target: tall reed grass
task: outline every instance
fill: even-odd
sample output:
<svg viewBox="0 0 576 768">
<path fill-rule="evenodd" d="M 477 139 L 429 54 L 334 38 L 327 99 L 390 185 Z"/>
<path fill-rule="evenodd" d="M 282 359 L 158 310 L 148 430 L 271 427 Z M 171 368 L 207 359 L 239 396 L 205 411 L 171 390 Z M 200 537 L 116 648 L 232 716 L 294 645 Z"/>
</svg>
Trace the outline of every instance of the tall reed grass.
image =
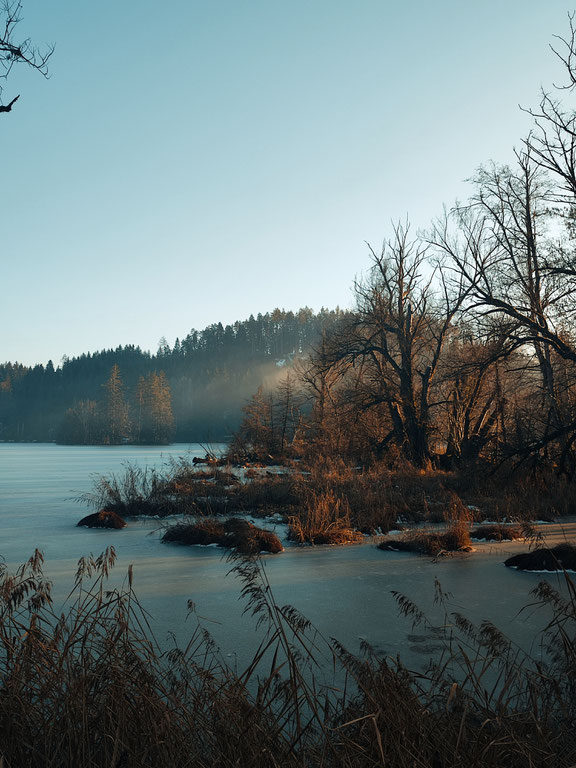
<svg viewBox="0 0 576 768">
<path fill-rule="evenodd" d="M 290 517 L 288 523 L 288 538 L 299 543 L 307 543 L 315 545 L 326 544 L 336 544 L 340 545 L 358 542 L 362 539 L 362 534 L 351 527 L 350 514 L 350 507 L 347 500 L 337 496 L 333 491 L 316 492 L 310 491 L 305 498 L 304 507 L 297 516 Z"/>
<path fill-rule="evenodd" d="M 533 591 L 533 601 L 547 607 L 552 616 L 542 638 L 547 651 L 543 658 L 531 659 L 487 621 L 476 627 L 452 607 L 438 584 L 437 597 L 444 605 L 445 617 L 441 628 L 431 626 L 416 604 L 397 594 L 398 608 L 412 622 L 439 631 L 445 650 L 426 672 L 411 672 L 398 661 L 379 657 L 368 645 L 358 657 L 333 640 L 326 640 L 293 607 L 277 605 L 265 573 L 254 559 L 238 558 L 232 568 L 239 579 L 246 612 L 253 614 L 257 628 L 254 657 L 243 671 L 229 668 L 200 620 L 185 647 L 161 651 L 133 589 L 130 569 L 123 587 L 111 587 L 108 578 L 116 556 L 111 548 L 100 556 L 81 559 L 65 609 L 55 610 L 39 552 L 11 576 L 4 567 L 0 576 L 0 757 L 4 768 L 118 768 L 122 766 L 298 768 L 367 768 L 389 766 L 396 768 L 526 768 L 568 768 L 576 762 L 576 588 L 567 576 L 562 593 L 544 582 Z"/>
<path fill-rule="evenodd" d="M 185 513 L 193 509 L 193 497 L 183 495 L 181 499 L 176 499 L 171 490 L 167 473 L 150 467 L 143 468 L 126 463 L 122 474 L 116 475 L 96 475 L 92 476 L 93 486 L 92 490 L 78 496 L 76 500 L 97 511 L 110 510 L 123 517 L 143 515 L 155 515 L 161 517 L 179 513 Z"/>
</svg>

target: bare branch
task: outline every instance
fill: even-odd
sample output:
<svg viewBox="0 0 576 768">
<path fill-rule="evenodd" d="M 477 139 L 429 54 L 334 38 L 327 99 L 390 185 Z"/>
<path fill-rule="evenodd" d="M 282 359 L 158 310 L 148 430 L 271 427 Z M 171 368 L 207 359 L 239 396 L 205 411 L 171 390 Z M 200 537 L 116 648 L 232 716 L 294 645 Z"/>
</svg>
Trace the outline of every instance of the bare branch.
<svg viewBox="0 0 576 768">
<path fill-rule="evenodd" d="M 54 51 L 54 46 L 48 46 L 43 49 L 34 46 L 29 38 L 17 40 L 15 36 L 17 25 L 22 21 L 22 5 L 21 0 L 5 0 L 0 7 L 0 17 L 3 17 L 3 28 L 0 34 L 0 79 L 6 80 L 16 64 L 24 64 L 40 73 L 43 77 L 48 77 L 48 63 Z M 0 106 L 0 112 L 10 112 L 14 103 L 20 96 L 16 96 L 7 106 Z M 0 95 L 3 89 L 0 85 Z"/>
</svg>

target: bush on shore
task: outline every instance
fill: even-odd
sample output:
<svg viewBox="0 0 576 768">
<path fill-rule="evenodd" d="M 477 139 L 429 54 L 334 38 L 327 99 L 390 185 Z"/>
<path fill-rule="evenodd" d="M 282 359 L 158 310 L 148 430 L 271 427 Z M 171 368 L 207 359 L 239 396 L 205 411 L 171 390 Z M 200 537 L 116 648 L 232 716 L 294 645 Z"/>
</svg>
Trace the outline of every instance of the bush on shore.
<svg viewBox="0 0 576 768">
<path fill-rule="evenodd" d="M 143 468 L 132 465 L 126 465 L 123 474 L 107 476 L 102 475 L 93 477 L 93 490 L 79 496 L 77 500 L 96 511 L 111 510 L 122 517 L 145 516 L 153 516 L 160 517 L 191 512 L 194 508 L 193 496 L 185 495 L 177 498 L 167 490 L 167 478 L 165 474 L 153 468 Z"/>
<path fill-rule="evenodd" d="M 338 497 L 331 490 L 319 493 L 311 492 L 306 499 L 304 507 L 300 514 L 289 518 L 288 538 L 292 541 L 317 545 L 328 544 L 337 545 L 356 543 L 362 540 L 362 533 L 351 528 L 349 504 L 346 500 Z"/>
</svg>

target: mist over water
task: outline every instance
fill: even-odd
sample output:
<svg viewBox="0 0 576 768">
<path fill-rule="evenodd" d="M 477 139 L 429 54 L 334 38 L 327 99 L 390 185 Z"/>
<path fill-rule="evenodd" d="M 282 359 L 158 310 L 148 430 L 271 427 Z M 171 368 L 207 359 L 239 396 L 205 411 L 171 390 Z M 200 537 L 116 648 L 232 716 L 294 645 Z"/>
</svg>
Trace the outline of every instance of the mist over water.
<svg viewBox="0 0 576 768">
<path fill-rule="evenodd" d="M 180 644 L 185 643 L 196 625 L 194 617 L 186 620 L 188 600 L 193 600 L 201 617 L 227 656 L 241 665 L 256 648 L 255 619 L 242 615 L 239 578 L 229 574 L 231 566 L 223 549 L 161 544 L 162 521 L 149 519 L 130 520 L 126 529 L 120 531 L 79 528 L 75 524 L 89 511 L 74 499 L 92 488 L 91 475 L 121 473 L 126 463 L 160 467 L 172 457 L 205 455 L 205 447 L 198 444 L 163 447 L 131 446 L 60 446 L 52 444 L 0 444 L 0 518 L 2 534 L 0 552 L 11 571 L 30 557 L 36 547 L 44 553 L 46 574 L 53 581 L 56 603 L 65 599 L 72 586 L 78 559 L 90 553 L 98 554 L 114 545 L 118 558 L 110 583 L 117 586 L 124 581 L 129 564 L 133 565 L 135 591 L 148 612 L 159 643 L 171 643 L 171 632 Z M 366 538 L 363 544 L 344 547 L 287 547 L 283 554 L 262 558 L 277 604 L 292 604 L 327 637 L 334 637 L 355 653 L 364 639 L 380 653 L 390 655 L 400 654 L 412 666 L 422 667 L 439 648 L 438 638 L 426 627 L 412 628 L 410 620 L 400 616 L 392 590 L 402 593 L 417 604 L 437 627 L 445 625 L 444 608 L 434 604 L 434 578 L 454 597 L 450 609 L 459 611 L 475 622 L 488 619 L 525 648 L 538 653 L 536 632 L 546 624 L 545 613 L 521 608 L 531 602 L 529 592 L 543 577 L 561 586 L 559 576 L 523 573 L 502 567 L 504 558 L 527 547 L 524 543 L 478 544 L 476 553 L 433 562 L 430 558 L 376 550 L 374 539 Z M 550 543 L 562 539 L 562 527 L 553 524 L 546 529 Z M 277 534 L 284 535 L 284 526 L 277 526 Z"/>
</svg>

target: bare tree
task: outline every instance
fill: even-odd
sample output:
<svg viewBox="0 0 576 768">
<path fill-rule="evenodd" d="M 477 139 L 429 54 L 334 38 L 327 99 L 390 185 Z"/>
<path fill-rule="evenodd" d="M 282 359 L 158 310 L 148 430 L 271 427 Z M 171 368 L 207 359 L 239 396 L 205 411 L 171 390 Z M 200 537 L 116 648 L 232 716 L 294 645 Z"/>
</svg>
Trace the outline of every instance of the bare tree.
<svg viewBox="0 0 576 768">
<path fill-rule="evenodd" d="M 308 438 L 317 453 L 324 456 L 353 453 L 360 436 L 357 428 L 359 416 L 357 405 L 358 382 L 362 376 L 361 370 L 357 367 L 348 366 L 348 374 L 343 370 L 344 366 L 328 364 L 333 346 L 332 342 L 328 344 L 326 331 L 319 346 L 308 358 L 297 365 L 296 372 L 303 386 L 303 396 L 310 405 L 310 411 L 308 419 Z"/>
<path fill-rule="evenodd" d="M 372 267 L 368 280 L 356 283 L 357 311 L 351 322 L 343 330 L 332 335 L 322 363 L 324 367 L 336 368 L 344 375 L 351 366 L 362 365 L 362 376 L 358 378 L 356 394 L 358 407 L 363 410 L 384 406 L 388 411 L 390 430 L 382 437 L 381 448 L 392 442 L 400 448 L 407 459 L 419 466 L 428 466 L 433 456 L 432 435 L 433 385 L 445 342 L 452 328 L 453 319 L 463 298 L 459 291 L 451 291 L 440 266 L 433 270 L 428 261 L 428 245 L 419 239 L 410 239 L 408 225 L 397 224 L 392 239 L 384 244 L 380 254 L 371 249 Z"/>
<path fill-rule="evenodd" d="M 571 416 L 562 408 L 556 373 L 556 359 L 576 363 L 576 347 L 569 331 L 575 306 L 576 276 L 567 263 L 567 251 L 547 230 L 557 222 L 556 211 L 551 206 L 554 189 L 544 169 L 533 160 L 530 151 L 516 153 L 517 164 L 515 169 L 494 166 L 480 170 L 475 178 L 476 192 L 467 206 L 460 206 L 435 229 L 431 241 L 449 257 L 459 281 L 463 280 L 468 289 L 469 301 L 466 310 L 492 324 L 497 323 L 506 337 L 506 352 L 520 351 L 527 367 L 538 373 L 537 400 L 533 402 L 533 409 L 539 416 L 540 428 L 521 449 L 529 453 L 538 450 L 574 429 Z M 450 227 L 455 220 L 457 233 Z"/>
<path fill-rule="evenodd" d="M 48 77 L 48 62 L 54 50 L 54 46 L 49 46 L 42 50 L 35 46 L 29 38 L 20 39 L 16 37 L 16 29 L 22 18 L 22 3 L 18 0 L 5 0 L 0 7 L 0 79 L 7 80 L 15 64 L 23 64 L 39 72 L 43 77 Z M 7 105 L 0 105 L 0 112 L 10 112 L 20 95 L 16 95 Z M 4 88 L 0 84 L 0 97 Z"/>
<path fill-rule="evenodd" d="M 275 406 L 277 413 L 277 424 L 279 435 L 279 453 L 284 456 L 286 448 L 296 440 L 302 427 L 301 396 L 297 379 L 289 369 L 285 377 L 279 382 L 276 388 L 276 401 Z"/>
<path fill-rule="evenodd" d="M 538 108 L 525 110 L 534 118 L 535 127 L 524 143 L 538 165 L 552 174 L 559 183 L 555 195 L 557 203 L 573 205 L 576 198 L 576 113 L 571 109 L 567 109 L 559 98 L 554 98 L 553 93 L 542 89 L 540 102 Z M 556 36 L 557 44 L 551 46 L 552 51 L 561 63 L 569 81 L 563 85 L 555 85 L 553 90 L 557 93 L 573 91 L 576 86 L 576 29 L 574 25 L 574 14 L 569 14 L 570 34 L 566 37 Z"/>
<path fill-rule="evenodd" d="M 446 447 L 444 463 L 447 468 L 455 464 L 474 464 L 490 449 L 491 458 L 497 457 L 500 445 L 507 440 L 507 421 L 506 417 L 507 387 L 513 378 L 517 381 L 518 371 L 511 376 L 504 364 L 510 353 L 504 337 L 500 333 L 483 334 L 476 324 L 466 323 L 461 317 L 457 333 L 453 334 L 446 348 L 439 375 L 442 398 L 439 404 L 438 422 L 445 437 Z"/>
</svg>

